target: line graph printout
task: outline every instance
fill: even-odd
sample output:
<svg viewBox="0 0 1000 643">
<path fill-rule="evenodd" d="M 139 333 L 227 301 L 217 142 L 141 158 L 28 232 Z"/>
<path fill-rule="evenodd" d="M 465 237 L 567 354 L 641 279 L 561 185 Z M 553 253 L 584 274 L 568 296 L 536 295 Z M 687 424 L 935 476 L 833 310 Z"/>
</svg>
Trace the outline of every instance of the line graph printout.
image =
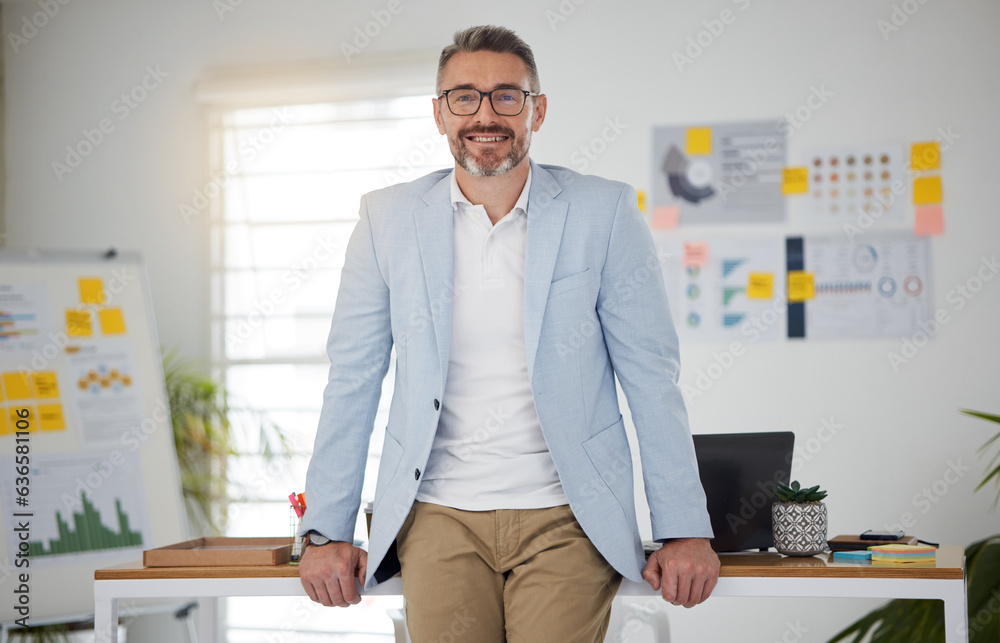
<svg viewBox="0 0 1000 643">
<path fill-rule="evenodd" d="M 30 522 L 29 558 L 32 569 L 52 565 L 96 561 L 102 558 L 121 558 L 123 553 L 140 554 L 144 545 L 151 541 L 142 493 L 144 488 L 137 455 L 126 450 L 63 455 L 33 455 L 31 460 L 30 493 L 24 506 L 16 504 L 14 455 L 0 459 L 5 525 L 8 534 L 17 534 L 18 520 Z M 8 540 L 9 557 L 14 561 L 20 546 L 16 537 Z"/>
</svg>

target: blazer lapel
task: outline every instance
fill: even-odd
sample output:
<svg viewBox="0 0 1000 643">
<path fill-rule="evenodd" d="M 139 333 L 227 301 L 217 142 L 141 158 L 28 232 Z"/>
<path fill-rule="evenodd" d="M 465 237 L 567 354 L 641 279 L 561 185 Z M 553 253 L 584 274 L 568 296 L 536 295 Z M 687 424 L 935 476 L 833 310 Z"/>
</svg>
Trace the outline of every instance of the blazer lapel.
<svg viewBox="0 0 1000 643">
<path fill-rule="evenodd" d="M 532 177 L 528 203 L 524 293 L 524 327 L 526 356 L 529 376 L 531 378 L 538 345 L 546 302 L 565 223 L 568 206 L 567 202 L 555 200 L 555 196 L 561 192 L 561 188 L 550 173 L 531 161 Z"/>
<path fill-rule="evenodd" d="M 443 391 L 449 357 L 452 315 L 453 287 L 453 207 L 450 201 L 450 173 L 444 177 L 422 198 L 427 205 L 415 208 L 413 212 L 419 252 L 423 267 L 430 310 L 440 362 L 441 384 Z"/>
</svg>

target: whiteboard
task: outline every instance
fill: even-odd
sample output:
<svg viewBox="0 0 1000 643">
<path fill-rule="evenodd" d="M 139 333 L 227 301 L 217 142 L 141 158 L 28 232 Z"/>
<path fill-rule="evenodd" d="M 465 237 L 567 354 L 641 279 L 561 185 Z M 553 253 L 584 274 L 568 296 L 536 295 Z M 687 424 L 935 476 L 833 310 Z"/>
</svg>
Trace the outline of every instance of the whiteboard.
<svg viewBox="0 0 1000 643">
<path fill-rule="evenodd" d="M 160 355 L 147 280 L 140 255 L 133 253 L 64 252 L 0 249 L 0 589 L 0 622 L 11 623 L 28 613 L 28 624 L 85 617 L 93 613 L 93 579 L 95 569 L 140 559 L 142 550 L 185 540 L 188 532 Z"/>
</svg>

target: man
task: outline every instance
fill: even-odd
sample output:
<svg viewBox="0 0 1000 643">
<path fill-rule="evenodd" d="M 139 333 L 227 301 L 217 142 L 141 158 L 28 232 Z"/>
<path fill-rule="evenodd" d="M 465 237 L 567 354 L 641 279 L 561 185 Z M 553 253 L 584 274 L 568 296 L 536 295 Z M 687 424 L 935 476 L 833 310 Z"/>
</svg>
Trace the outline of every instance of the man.
<svg viewBox="0 0 1000 643">
<path fill-rule="evenodd" d="M 530 48 L 509 29 L 476 26 L 456 34 L 439 61 L 434 117 L 456 160 L 456 167 L 366 195 L 348 251 L 329 341 L 331 370 L 306 487 L 309 505 L 302 529 L 310 537 L 300 565 L 303 586 L 313 601 L 342 607 L 360 601 L 354 578 L 369 588 L 401 571 L 410 637 L 415 641 L 602 641 L 606 632 L 611 602 L 622 577 L 645 580 L 669 602 L 690 607 L 706 599 L 716 584 L 719 562 L 709 545 L 711 534 L 678 379 L 677 344 L 655 249 L 630 186 L 528 161 L 530 137 L 544 122 L 547 105 Z M 352 545 L 369 437 L 392 346 L 397 355 L 395 387 L 380 463 L 368 553 Z M 665 544 L 644 564 L 634 510 L 632 460 L 616 393 L 615 375 L 626 393 L 636 430 L 655 539 Z"/>
</svg>

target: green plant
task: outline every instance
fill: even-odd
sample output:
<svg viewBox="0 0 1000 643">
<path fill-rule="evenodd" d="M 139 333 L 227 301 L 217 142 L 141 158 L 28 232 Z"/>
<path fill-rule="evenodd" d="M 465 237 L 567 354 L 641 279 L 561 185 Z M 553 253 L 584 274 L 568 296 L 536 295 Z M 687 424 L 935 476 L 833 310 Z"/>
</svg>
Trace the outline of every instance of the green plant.
<svg viewBox="0 0 1000 643">
<path fill-rule="evenodd" d="M 287 458 L 291 450 L 287 439 L 281 429 L 262 412 L 231 406 L 229 395 L 222 384 L 197 369 L 192 363 L 179 360 L 175 349 L 163 354 L 163 366 L 175 445 L 181 474 L 181 481 L 189 522 L 200 535 L 219 535 L 225 531 L 229 518 L 228 506 L 231 501 L 249 499 L 243 489 L 232 489 L 226 474 L 229 457 L 245 455 L 260 455 L 266 462 Z M 250 453 L 236 451 L 240 436 L 243 442 L 257 445 L 257 450 Z M 240 494 L 234 499 L 233 490 Z"/>
<path fill-rule="evenodd" d="M 987 466 L 992 467 L 976 488 L 977 491 L 985 486 L 992 480 L 997 487 L 997 491 L 994 501 L 994 510 L 1000 498 L 1000 450 L 999 448 Z M 1000 424 L 1000 416 L 966 409 L 959 409 L 962 413 L 996 423 Z M 1000 439 L 1000 431 L 998 431 L 976 451 L 981 454 L 991 449 Z"/>
<path fill-rule="evenodd" d="M 818 502 L 824 499 L 827 495 L 827 491 L 821 490 L 818 485 L 805 489 L 803 489 L 798 481 L 794 481 L 789 485 L 778 483 L 774 491 L 774 494 L 780 502 L 794 502 L 798 503 L 811 502 Z"/>
<path fill-rule="evenodd" d="M 851 643 L 860 643 L 868 633 L 872 634 L 871 640 L 880 643 L 941 643 L 945 641 L 943 604 L 939 601 L 896 599 L 869 613 L 834 636 L 828 643 L 836 643 L 852 636 Z M 969 643 L 994 643 L 1000 639 L 1000 609 L 997 605 L 997 599 L 1000 595 L 1000 533 L 969 545 L 965 551 L 969 633 Z M 977 487 L 976 492 L 993 480 L 1000 488 L 1000 451 L 993 456 L 987 467 L 991 467 Z M 961 408 L 962 413 L 1000 424 L 1000 416 Z M 1000 430 L 977 450 L 981 454 L 989 450 L 1000 441 Z M 1000 497 L 999 487 L 994 503 L 994 509 Z"/>
</svg>

